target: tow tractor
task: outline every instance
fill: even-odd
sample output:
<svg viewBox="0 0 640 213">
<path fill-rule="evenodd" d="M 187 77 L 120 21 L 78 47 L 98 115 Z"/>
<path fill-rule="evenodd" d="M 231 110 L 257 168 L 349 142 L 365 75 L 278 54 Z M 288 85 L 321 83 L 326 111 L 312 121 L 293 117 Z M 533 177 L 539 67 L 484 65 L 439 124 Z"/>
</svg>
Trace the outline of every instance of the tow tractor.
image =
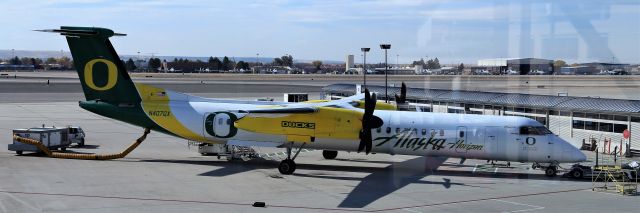
<svg viewBox="0 0 640 213">
<path fill-rule="evenodd" d="M 575 179 L 591 178 L 597 178 L 600 173 L 607 172 L 611 173 L 611 176 L 616 179 L 637 179 L 638 174 L 640 171 L 640 167 L 637 162 L 632 162 L 628 164 L 623 164 L 619 166 L 608 165 L 588 166 L 578 164 L 574 164 L 563 176 Z M 612 170 L 617 172 L 611 172 Z"/>
</svg>

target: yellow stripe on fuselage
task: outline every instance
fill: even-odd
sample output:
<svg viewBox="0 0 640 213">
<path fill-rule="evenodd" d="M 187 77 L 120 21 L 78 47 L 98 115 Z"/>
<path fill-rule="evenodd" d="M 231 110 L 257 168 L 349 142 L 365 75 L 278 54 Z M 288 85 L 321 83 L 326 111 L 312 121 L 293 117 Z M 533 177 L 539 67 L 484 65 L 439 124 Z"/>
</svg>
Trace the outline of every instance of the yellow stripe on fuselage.
<svg viewBox="0 0 640 213">
<path fill-rule="evenodd" d="M 142 100 L 142 105 L 143 109 L 149 118 L 150 118 L 157 124 L 166 130 L 174 134 L 186 139 L 203 142 L 207 141 L 202 135 L 195 133 L 183 125 L 174 115 L 169 104 L 170 100 L 164 89 L 158 88 L 143 84 L 137 83 L 135 85 L 139 93 Z"/>
</svg>

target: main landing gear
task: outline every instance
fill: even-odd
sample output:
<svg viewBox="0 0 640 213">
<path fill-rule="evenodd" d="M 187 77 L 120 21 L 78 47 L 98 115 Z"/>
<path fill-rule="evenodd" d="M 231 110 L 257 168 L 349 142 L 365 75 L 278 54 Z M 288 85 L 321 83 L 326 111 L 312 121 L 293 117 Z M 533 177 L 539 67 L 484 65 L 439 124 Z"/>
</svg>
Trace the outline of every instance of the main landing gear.
<svg viewBox="0 0 640 213">
<path fill-rule="evenodd" d="M 281 174 L 288 175 L 293 174 L 293 173 L 296 169 L 296 165 L 294 161 L 302 149 L 306 144 L 307 143 L 303 143 L 298 149 L 294 156 L 292 158 L 291 155 L 293 146 L 293 142 L 291 142 L 286 146 L 287 152 L 287 159 L 284 160 L 279 164 L 278 169 Z"/>
<path fill-rule="evenodd" d="M 557 175 L 558 169 L 558 163 L 556 162 L 547 163 L 549 164 L 545 166 L 539 163 L 533 163 L 532 168 L 533 169 L 540 169 L 545 171 L 545 175 L 548 177 L 554 177 Z"/>
</svg>

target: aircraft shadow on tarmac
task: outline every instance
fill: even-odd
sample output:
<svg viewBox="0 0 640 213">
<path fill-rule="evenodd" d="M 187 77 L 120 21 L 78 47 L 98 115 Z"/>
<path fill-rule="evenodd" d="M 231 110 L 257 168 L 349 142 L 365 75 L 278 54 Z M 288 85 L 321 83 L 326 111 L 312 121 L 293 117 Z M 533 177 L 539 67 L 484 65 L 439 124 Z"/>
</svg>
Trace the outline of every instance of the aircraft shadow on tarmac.
<svg viewBox="0 0 640 213">
<path fill-rule="evenodd" d="M 428 181 L 422 179 L 430 175 L 453 177 L 476 177 L 485 178 L 510 179 L 551 180 L 543 174 L 505 173 L 477 172 L 454 170 L 436 170 L 441 165 L 457 167 L 457 164 L 442 164 L 447 158 L 439 158 L 420 157 L 400 162 L 385 162 L 391 164 L 386 167 L 374 167 L 331 165 L 303 164 L 296 165 L 299 169 L 319 171 L 319 172 L 306 174 L 302 173 L 293 174 L 298 177 L 319 178 L 341 180 L 360 181 L 338 206 L 344 208 L 362 208 L 410 184 L 438 184 L 449 190 L 452 186 L 469 187 L 486 187 L 476 185 L 485 184 L 496 184 L 494 183 L 473 183 L 473 185 L 455 182 L 448 178 L 443 177 L 441 181 Z M 241 173 L 257 169 L 277 169 L 278 161 L 256 159 L 244 162 L 236 161 L 213 161 L 191 160 L 140 160 L 146 162 L 172 163 L 217 166 L 222 168 L 199 174 L 203 176 L 222 177 Z M 332 174 L 340 174 L 340 171 L 370 173 L 364 177 L 353 177 L 337 176 Z M 562 180 L 557 177 L 554 181 Z M 364 162 L 368 161 L 358 160 Z"/>
</svg>

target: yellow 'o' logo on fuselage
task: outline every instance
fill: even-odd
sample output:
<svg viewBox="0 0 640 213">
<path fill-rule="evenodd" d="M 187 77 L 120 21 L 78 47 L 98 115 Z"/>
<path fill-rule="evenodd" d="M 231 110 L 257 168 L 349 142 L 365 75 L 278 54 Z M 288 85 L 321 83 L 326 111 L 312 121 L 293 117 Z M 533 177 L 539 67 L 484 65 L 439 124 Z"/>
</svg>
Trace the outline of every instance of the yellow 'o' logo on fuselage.
<svg viewBox="0 0 640 213">
<path fill-rule="evenodd" d="M 86 64 L 84 68 L 84 81 L 88 87 L 95 90 L 102 91 L 108 90 L 112 88 L 116 85 L 117 81 L 117 66 L 112 62 L 108 60 L 104 59 L 93 59 Z M 99 87 L 95 85 L 93 77 L 93 69 L 94 65 L 99 62 L 107 65 L 108 77 L 106 85 Z"/>
</svg>

